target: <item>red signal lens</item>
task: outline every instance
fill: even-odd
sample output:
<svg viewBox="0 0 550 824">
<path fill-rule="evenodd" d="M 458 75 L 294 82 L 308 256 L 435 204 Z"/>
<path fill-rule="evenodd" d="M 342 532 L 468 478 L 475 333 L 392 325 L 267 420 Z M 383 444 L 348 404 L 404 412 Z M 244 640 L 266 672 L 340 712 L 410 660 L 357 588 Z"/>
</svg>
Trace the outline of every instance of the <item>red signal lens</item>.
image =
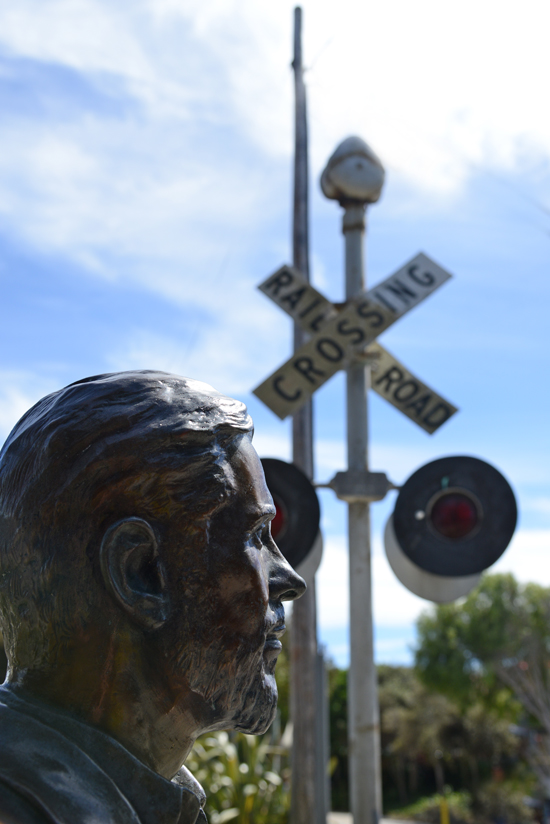
<svg viewBox="0 0 550 824">
<path fill-rule="evenodd" d="M 276 540 L 278 535 L 284 531 L 287 521 L 287 515 L 283 504 L 273 495 L 273 501 L 277 512 L 271 522 L 271 534 L 274 540 Z"/>
<path fill-rule="evenodd" d="M 474 503 L 468 496 L 455 492 L 450 492 L 439 497 L 432 507 L 430 514 L 431 523 L 434 529 L 446 538 L 457 540 L 467 537 L 477 526 L 479 519 L 477 508 Z"/>
</svg>

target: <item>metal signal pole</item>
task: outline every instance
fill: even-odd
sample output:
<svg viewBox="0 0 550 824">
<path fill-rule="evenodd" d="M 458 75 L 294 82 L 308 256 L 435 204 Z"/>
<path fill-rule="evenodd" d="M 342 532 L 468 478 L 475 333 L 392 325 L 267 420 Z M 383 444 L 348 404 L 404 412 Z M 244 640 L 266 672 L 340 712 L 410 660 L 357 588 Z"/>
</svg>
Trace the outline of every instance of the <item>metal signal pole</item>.
<svg viewBox="0 0 550 824">
<path fill-rule="evenodd" d="M 348 729 L 351 806 L 354 824 L 377 824 L 381 816 L 381 785 L 380 740 L 376 669 L 374 664 L 370 532 L 370 502 L 380 497 L 369 493 L 367 392 L 370 385 L 370 367 L 363 362 L 352 363 L 347 370 L 347 442 L 348 464 L 346 493 L 338 495 L 348 502 L 349 565 L 350 589 L 350 665 L 348 679 Z M 384 179 L 384 170 L 380 161 L 363 140 L 352 136 L 343 142 L 330 158 L 321 178 L 321 187 L 327 197 L 338 200 L 344 210 L 342 230 L 345 238 L 345 278 L 346 302 L 365 292 L 364 238 L 366 205 L 379 199 Z"/>
<path fill-rule="evenodd" d="M 376 669 L 374 663 L 371 564 L 370 519 L 370 504 L 367 500 L 348 503 L 350 603 L 350 669 L 348 679 L 348 735 L 350 759 L 351 803 L 355 824 L 376 824 L 381 816 L 380 740 Z M 347 369 L 347 450 L 349 471 L 368 470 L 368 445 L 367 392 L 370 386 L 370 366 L 356 364 Z M 365 289 L 363 241 L 365 229 L 365 205 L 359 204 L 346 207 L 343 220 L 345 247 L 346 300 L 350 300 Z"/>
<path fill-rule="evenodd" d="M 293 723 L 292 782 L 290 824 L 317 824 L 326 814 L 320 793 L 320 788 L 316 788 L 316 756 L 322 743 L 316 740 L 318 727 L 316 722 L 319 710 L 316 698 L 316 668 L 317 646 L 315 577 L 313 577 L 304 596 L 293 604 L 291 647 L 291 716 Z M 295 82 L 295 143 L 293 233 L 293 264 L 309 281 L 308 194 L 308 141 L 305 87 L 303 77 L 301 32 L 302 24 L 302 10 L 298 6 L 294 11 L 294 58 L 292 64 Z M 311 400 L 293 416 L 292 438 L 294 463 L 313 481 L 313 423 L 312 404 Z M 306 340 L 305 334 L 296 323 L 294 329 L 294 350 L 299 349 Z"/>
</svg>

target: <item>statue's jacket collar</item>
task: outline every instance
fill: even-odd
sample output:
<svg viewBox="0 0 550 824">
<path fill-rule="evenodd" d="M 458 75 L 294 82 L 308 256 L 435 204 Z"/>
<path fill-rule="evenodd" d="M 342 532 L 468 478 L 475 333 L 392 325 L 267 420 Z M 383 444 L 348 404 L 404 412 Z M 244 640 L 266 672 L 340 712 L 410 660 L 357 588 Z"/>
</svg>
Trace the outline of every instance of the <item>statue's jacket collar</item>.
<svg viewBox="0 0 550 824">
<path fill-rule="evenodd" d="M 181 770 L 171 783 L 147 767 L 110 736 L 61 712 L 26 699 L 8 686 L 2 686 L 0 692 L 0 781 L 34 804 L 55 824 L 180 824 L 204 824 L 205 818 L 202 808 L 205 798 L 202 788 L 185 767 Z"/>
</svg>

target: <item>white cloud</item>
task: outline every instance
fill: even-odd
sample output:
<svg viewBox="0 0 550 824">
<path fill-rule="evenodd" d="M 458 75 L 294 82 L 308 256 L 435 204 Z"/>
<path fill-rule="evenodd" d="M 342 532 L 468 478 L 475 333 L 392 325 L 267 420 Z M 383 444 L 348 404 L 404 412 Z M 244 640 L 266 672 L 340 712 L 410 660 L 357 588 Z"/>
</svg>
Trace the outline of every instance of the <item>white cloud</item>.
<svg viewBox="0 0 550 824">
<path fill-rule="evenodd" d="M 545 586 L 550 586 L 550 529 L 519 529 L 514 536 L 510 545 L 500 560 L 492 567 L 491 571 L 498 572 L 512 572 L 519 581 L 526 582 L 532 581 Z"/>
<path fill-rule="evenodd" d="M 25 412 L 44 395 L 59 387 L 52 385 L 52 381 L 26 372 L 18 372 L 2 371 L 0 375 L 0 446 L 8 435 L 13 427 Z"/>
<path fill-rule="evenodd" d="M 524 506 L 524 508 L 546 515 L 550 514 L 550 497 L 539 497 L 531 500 L 527 500 Z"/>
<path fill-rule="evenodd" d="M 520 18 L 512 3 L 466 0 L 459 12 L 434 0 L 421 0 L 413 6 L 405 0 L 392 0 L 371 8 L 351 0 L 340 2 L 337 15 L 330 0 L 304 0 L 305 62 L 313 68 L 308 72 L 314 165 L 319 166 L 344 134 L 357 131 L 372 141 L 392 170 L 429 189 L 449 191 L 459 185 L 471 171 L 472 165 L 486 163 L 508 169 L 530 152 L 548 153 L 550 125 L 539 103 L 550 63 L 544 33 L 550 20 L 548 9 L 538 0 L 528 0 Z M 243 124 L 265 151 L 275 152 L 288 145 L 287 130 L 281 127 L 288 117 L 288 83 L 283 95 L 283 66 L 289 62 L 292 2 L 271 5 L 229 0 L 196 4 L 164 3 L 165 18 L 195 20 L 194 32 L 204 49 L 215 50 L 224 62 L 233 103 Z"/>
<path fill-rule="evenodd" d="M 315 459 L 316 477 L 319 481 L 328 482 L 335 472 L 344 470 L 346 463 L 346 443 L 342 440 L 318 439 L 315 444 Z"/>
<path fill-rule="evenodd" d="M 448 190 L 459 185 L 474 164 L 486 162 L 508 168 L 530 149 L 547 153 L 550 124 L 538 104 L 550 63 L 544 35 L 550 16 L 541 0 L 528 0 L 520 18 L 512 3 L 466 0 L 459 12 L 434 0 L 421 0 L 413 6 L 405 0 L 392 0 L 371 8 L 351 0 L 340 2 L 337 15 L 330 0 L 304 0 L 305 63 L 312 67 L 308 74 L 311 116 L 316 128 L 313 144 L 315 166 L 323 162 L 335 142 L 349 132 L 358 131 L 374 142 L 391 167 L 423 187 Z M 282 66 L 290 57 L 292 1 L 265 6 L 256 0 L 197 3 L 169 2 L 162 6 L 165 18 L 195 20 L 194 31 L 204 48 L 215 50 L 225 61 L 229 88 L 241 120 L 263 148 L 272 152 L 289 142 L 280 125 L 286 120 L 288 102 L 282 92 Z"/>
<path fill-rule="evenodd" d="M 322 563 L 317 575 L 319 614 L 320 624 L 325 628 L 341 628 L 347 626 L 349 621 L 349 568 L 347 542 L 344 537 L 326 536 Z M 376 625 L 387 627 L 398 627 L 412 622 L 428 604 L 404 588 L 395 577 L 387 561 L 379 538 L 375 537 L 373 543 L 372 567 L 373 585 L 373 612 Z"/>
<path fill-rule="evenodd" d="M 293 1 L 267 4 L 252 0 L 171 0 L 110 4 L 96 0 L 22 0 L 0 7 L 0 40 L 9 54 L 69 67 L 121 105 L 119 116 L 74 109 L 53 121 L 42 114 L 9 115 L 0 139 L 0 208 L 12 231 L 40 247 L 58 250 L 104 276 L 123 274 L 165 294 L 180 295 L 193 285 L 187 279 L 183 290 L 180 270 L 205 272 L 215 259 L 211 246 L 232 237 L 234 248 L 250 245 L 267 215 L 287 211 L 287 193 L 280 188 L 281 171 L 288 175 L 291 144 L 291 53 Z M 306 0 L 304 7 L 305 56 L 310 100 L 313 172 L 315 178 L 337 141 L 352 131 L 363 134 L 385 159 L 391 172 L 419 188 L 440 194 L 456 192 L 476 165 L 508 169 L 550 153 L 550 121 L 539 101 L 545 97 L 550 58 L 545 39 L 550 13 L 539 0 L 526 0 L 519 17 L 511 3 L 464 1 L 459 12 L 434 0 L 389 0 L 370 9 L 354 0 L 341 0 L 337 15 L 330 0 Z M 138 108 L 125 112 L 128 95 Z"/>
<path fill-rule="evenodd" d="M 413 595 L 396 578 L 387 561 L 380 536 L 375 535 L 373 539 L 372 566 L 373 594 L 373 610 L 375 625 L 380 628 L 403 628 L 408 630 L 422 612 L 430 606 L 430 602 Z M 320 625 L 326 630 L 348 627 L 349 620 L 349 572 L 347 540 L 344 536 L 328 536 L 325 541 L 325 550 L 321 566 L 317 575 L 319 614 Z M 512 572 L 521 582 L 533 581 L 550 587 L 550 530 L 518 530 L 510 546 L 500 561 L 491 568 L 490 572 Z"/>
<path fill-rule="evenodd" d="M 188 300 L 199 304 L 199 288 L 207 293 L 207 320 L 198 314 L 196 318 L 192 316 L 182 331 L 181 338 L 131 327 L 125 329 L 118 346 L 107 357 L 108 368 L 114 371 L 138 368 L 153 368 L 188 376 L 200 375 L 201 379 L 230 395 L 245 395 L 264 378 L 266 371 L 275 368 L 287 355 L 288 340 L 285 335 L 274 335 L 273 310 L 261 295 L 255 296 L 251 286 L 243 282 L 227 283 L 221 289 L 213 276 L 205 276 L 189 289 Z"/>
<path fill-rule="evenodd" d="M 347 627 L 349 620 L 349 566 L 347 548 L 344 537 L 325 536 L 323 558 L 316 576 L 317 596 L 320 626 L 327 628 L 338 628 Z"/>
<path fill-rule="evenodd" d="M 256 450 L 261 457 L 273 457 L 287 461 L 291 461 L 291 451 L 290 438 L 287 436 L 278 436 L 263 432 L 255 432 L 254 437 L 254 446 Z"/>
<path fill-rule="evenodd" d="M 417 468 L 431 459 L 440 456 L 437 445 L 426 441 L 425 445 L 391 444 L 374 441 L 371 448 L 369 462 L 373 471 L 384 471 L 392 481 L 396 483 L 403 482 Z M 318 479 L 329 480 L 335 472 L 344 470 L 346 463 L 346 444 L 344 440 L 335 440 L 319 438 L 316 443 L 316 474 Z"/>
<path fill-rule="evenodd" d="M 128 17 L 113 6 L 85 0 L 52 0 L 43 5 L 32 0 L 21 0 L 15 5 L 4 4 L 0 12 L 2 39 L 15 52 L 23 55 L 61 63 L 82 70 L 108 71 L 133 75 L 146 74 L 147 62 L 136 40 L 128 30 Z"/>
<path fill-rule="evenodd" d="M 238 266 L 246 252 L 250 225 L 258 228 L 269 208 L 263 189 L 255 184 L 255 169 L 249 170 L 238 160 L 223 166 L 223 158 L 204 158 L 204 153 L 191 155 L 186 146 L 174 147 L 163 134 L 166 124 L 125 120 L 117 124 L 107 124 L 94 115 L 81 122 L 30 129 L 27 123 L 14 122 L 4 125 L 0 158 L 0 210 L 4 225 L 39 249 L 56 252 L 103 276 L 129 278 L 174 299 L 205 302 L 204 278 L 213 277 L 229 254 Z"/>
<path fill-rule="evenodd" d="M 0 398 L 0 435 L 3 441 L 18 420 L 32 404 L 31 398 L 15 386 L 2 387 L 2 392 Z"/>
</svg>

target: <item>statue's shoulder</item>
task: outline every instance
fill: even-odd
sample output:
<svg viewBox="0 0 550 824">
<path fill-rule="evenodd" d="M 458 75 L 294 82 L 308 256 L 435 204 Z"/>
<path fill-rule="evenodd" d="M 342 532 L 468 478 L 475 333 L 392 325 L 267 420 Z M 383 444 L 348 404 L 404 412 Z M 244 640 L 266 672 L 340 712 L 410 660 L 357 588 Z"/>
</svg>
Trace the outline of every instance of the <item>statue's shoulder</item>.
<svg viewBox="0 0 550 824">
<path fill-rule="evenodd" d="M 138 817 L 111 779 L 73 742 L 56 730 L 43 723 L 20 709 L 22 702 L 0 686 L 0 818 L 0 824 L 72 824 L 84 820 L 107 824 L 115 821 L 119 824 L 139 824 Z M 19 819 L 15 811 L 18 803 L 21 811 Z"/>
<path fill-rule="evenodd" d="M 29 802 L 13 789 L 0 781 L 0 824 L 52 824 L 52 819 Z"/>
<path fill-rule="evenodd" d="M 2 743 L 0 750 L 0 824 L 56 824 L 56 819 L 51 817 L 40 802 L 40 778 L 36 774 L 35 763 L 30 765 L 25 761 L 28 754 L 32 757 L 35 741 L 34 729 L 37 725 L 34 721 L 10 707 L 2 700 L 8 694 L 0 687 L 0 739 Z"/>
</svg>

